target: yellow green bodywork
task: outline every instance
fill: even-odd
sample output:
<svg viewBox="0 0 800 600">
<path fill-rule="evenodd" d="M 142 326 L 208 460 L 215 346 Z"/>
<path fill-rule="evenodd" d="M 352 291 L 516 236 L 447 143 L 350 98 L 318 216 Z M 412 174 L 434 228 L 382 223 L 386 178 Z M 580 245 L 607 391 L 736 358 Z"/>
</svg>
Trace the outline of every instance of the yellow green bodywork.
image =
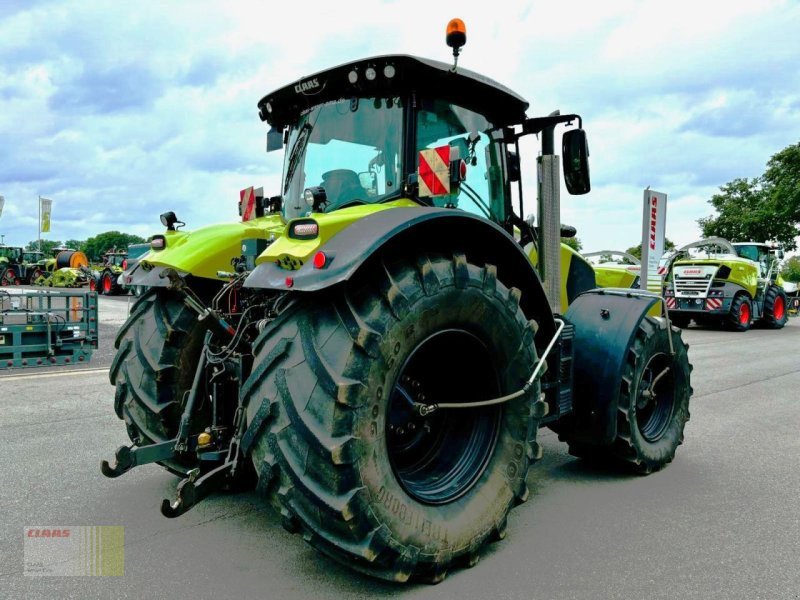
<svg viewBox="0 0 800 600">
<path fill-rule="evenodd" d="M 290 238 L 286 234 L 293 221 L 289 221 L 279 237 L 258 257 L 256 264 L 267 262 L 276 262 L 284 268 L 291 270 L 298 268 L 331 239 L 340 232 L 359 220 L 376 213 L 394 208 L 411 207 L 419 207 L 418 203 L 405 199 L 379 204 L 359 205 L 338 210 L 331 213 L 314 213 L 310 216 L 319 224 L 319 234 L 315 239 L 301 240 Z"/>
<path fill-rule="evenodd" d="M 568 282 L 571 264 L 573 260 L 579 260 L 585 262 L 591 266 L 585 258 L 568 245 L 561 243 L 560 258 L 561 284 L 561 314 L 565 314 L 569 305 L 568 294 Z M 535 245 L 528 254 L 529 258 L 534 266 L 538 268 L 538 253 Z"/>
<path fill-rule="evenodd" d="M 314 213 L 310 216 L 319 224 L 319 234 L 315 239 L 303 240 L 289 238 L 286 234 L 293 221 L 286 222 L 281 215 L 276 214 L 257 218 L 249 221 L 211 225 L 191 231 L 168 231 L 164 233 L 166 244 L 164 249 L 151 251 L 141 257 L 141 262 L 158 267 L 170 267 L 197 276 L 216 280 L 218 271 L 231 271 L 231 259 L 242 255 L 242 241 L 246 239 L 257 239 L 274 240 L 257 259 L 256 263 L 275 262 L 290 270 L 299 268 L 321 247 L 342 230 L 369 215 L 394 208 L 420 206 L 411 200 L 402 199 L 381 204 L 359 205 L 338 210 L 331 213 Z"/>
<path fill-rule="evenodd" d="M 609 288 L 629 288 L 633 285 L 640 274 L 641 268 L 639 265 L 629 265 L 609 263 L 603 263 L 592 265 L 594 269 L 598 287 Z"/>
<path fill-rule="evenodd" d="M 256 258 L 256 264 L 272 262 L 289 271 L 298 269 L 340 232 L 372 214 L 396 208 L 420 207 L 418 203 L 408 199 L 400 199 L 386 203 L 357 205 L 327 213 L 313 213 L 309 216 L 319 225 L 319 233 L 315 238 L 306 240 L 290 238 L 287 233 L 295 220 L 308 220 L 308 217 L 285 222 L 281 215 L 271 215 L 243 222 L 212 225 L 192 231 L 168 231 L 163 234 L 166 242 L 165 248 L 160 250 L 153 249 L 141 257 L 141 263 L 157 267 L 169 267 L 196 276 L 217 280 L 217 271 L 228 272 L 232 269 L 231 260 L 242 254 L 242 241 L 246 239 L 259 239 L 272 240 L 268 247 Z M 567 289 L 571 262 L 577 260 L 588 263 L 582 256 L 567 245 L 561 244 L 561 257 L 562 313 L 567 311 L 568 303 Z M 536 266 L 537 254 L 535 248 L 529 254 L 530 261 Z"/>
<path fill-rule="evenodd" d="M 207 226 L 191 231 L 167 231 L 163 234 L 166 242 L 165 248 L 151 251 L 141 257 L 140 265 L 145 263 L 159 267 L 170 267 L 197 276 L 217 280 L 217 271 L 231 272 L 231 259 L 242 255 L 241 242 L 246 239 L 268 239 L 282 235 L 286 225 L 281 216 L 276 214 L 258 218 L 244 222 L 223 223 Z"/>
</svg>

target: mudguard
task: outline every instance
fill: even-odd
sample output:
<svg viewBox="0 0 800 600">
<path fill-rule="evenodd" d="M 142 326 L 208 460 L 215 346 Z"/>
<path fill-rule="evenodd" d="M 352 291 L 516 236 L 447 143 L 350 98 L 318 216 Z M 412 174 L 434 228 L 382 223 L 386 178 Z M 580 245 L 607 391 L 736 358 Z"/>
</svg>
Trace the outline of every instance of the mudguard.
<svg viewBox="0 0 800 600">
<path fill-rule="evenodd" d="M 617 437 L 617 411 L 621 386 L 622 367 L 639 325 L 653 306 L 660 301 L 659 297 L 625 289 L 594 289 L 578 297 L 569 308 L 565 316 L 575 327 L 574 347 L 573 409 L 576 440 L 598 445 L 610 444 Z"/>
<path fill-rule="evenodd" d="M 549 340 L 555 330 L 553 317 L 541 283 L 527 256 L 517 242 L 501 227 L 485 219 L 463 211 L 425 207 L 409 207 L 380 211 L 360 219 L 338 233 L 318 249 L 326 255 L 325 267 L 317 269 L 310 260 L 295 270 L 286 270 L 273 261 L 261 261 L 245 282 L 245 287 L 296 292 L 315 292 L 348 280 L 376 256 L 398 249 L 405 255 L 416 251 L 437 252 L 463 251 L 471 261 L 491 263 L 497 266 L 498 276 L 506 285 L 519 288 L 522 293 L 521 306 L 526 315 L 537 320 L 539 327 L 537 346 L 540 339 Z"/>
<path fill-rule="evenodd" d="M 166 268 L 173 268 L 181 274 L 190 274 L 195 277 L 224 282 L 228 278 L 217 276 L 218 271 L 232 271 L 231 260 L 242 255 L 242 241 L 248 239 L 273 239 L 283 231 L 285 224 L 280 215 L 268 215 L 244 222 L 226 223 L 207 226 L 191 231 L 167 231 L 161 234 L 165 240 L 165 249 L 155 249 L 142 256 L 140 260 L 123 273 L 122 281 L 125 285 L 164 286 L 169 282 L 157 276 Z"/>
</svg>

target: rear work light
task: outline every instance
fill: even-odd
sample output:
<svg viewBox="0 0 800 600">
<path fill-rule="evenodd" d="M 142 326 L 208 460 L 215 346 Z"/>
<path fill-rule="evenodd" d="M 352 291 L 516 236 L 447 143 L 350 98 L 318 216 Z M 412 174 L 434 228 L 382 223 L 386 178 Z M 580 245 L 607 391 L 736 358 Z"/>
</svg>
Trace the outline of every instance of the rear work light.
<svg viewBox="0 0 800 600">
<path fill-rule="evenodd" d="M 151 241 L 150 245 L 152 249 L 157 250 L 164 249 L 166 246 L 166 240 L 164 236 L 154 236 Z"/>
<path fill-rule="evenodd" d="M 288 236 L 293 239 L 299 239 L 303 240 L 316 238 L 319 233 L 319 226 L 316 221 L 310 219 L 306 220 L 299 220 L 291 224 L 289 229 Z"/>
</svg>

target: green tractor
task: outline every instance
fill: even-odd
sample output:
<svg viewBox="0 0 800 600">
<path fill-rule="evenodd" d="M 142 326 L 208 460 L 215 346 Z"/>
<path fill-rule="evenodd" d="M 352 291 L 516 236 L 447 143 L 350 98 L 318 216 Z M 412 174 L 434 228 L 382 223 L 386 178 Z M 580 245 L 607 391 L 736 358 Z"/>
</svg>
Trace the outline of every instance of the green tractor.
<svg viewBox="0 0 800 600">
<path fill-rule="evenodd" d="M 39 251 L 24 251 L 22 257 L 22 269 L 21 267 L 22 280 L 29 285 L 33 284 L 40 277 L 44 274 L 46 261 L 45 254 Z"/>
<path fill-rule="evenodd" d="M 98 269 L 94 270 L 89 281 L 89 286 L 92 291 L 97 291 L 101 294 L 106 295 L 118 295 L 127 293 L 127 288 L 123 287 L 119 282 L 120 277 L 127 265 L 128 254 L 126 250 L 122 250 L 110 249 L 103 256 L 103 265 Z"/>
<path fill-rule="evenodd" d="M 718 236 L 700 240 L 679 248 L 661 260 L 666 272 L 664 295 L 671 321 L 679 327 L 687 327 L 691 320 L 702 326 L 724 326 L 735 331 L 747 331 L 755 322 L 772 329 L 782 328 L 787 321 L 789 304 L 777 263 L 784 255 L 781 247 L 764 243 L 746 242 L 730 242 Z"/>
<path fill-rule="evenodd" d="M 445 63 L 401 54 L 358 60 L 302 78 L 265 96 L 258 104 L 260 118 L 269 124 L 268 151 L 286 148 L 281 189 L 243 209 L 244 221 L 184 231 L 174 211 L 161 215 L 166 231 L 152 238 L 151 251 L 123 275 L 126 284 L 147 287 L 118 334 L 110 379 L 115 388 L 114 408 L 133 441 L 100 466 L 106 477 L 117 477 L 138 465 L 157 462 L 182 477 L 174 499 L 161 503 L 164 516 L 178 517 L 215 490 L 252 485 L 281 513 L 283 524 L 328 556 L 363 573 L 387 580 L 440 582 L 451 568 L 475 564 L 485 543 L 505 537 L 509 509 L 528 499 L 527 471 L 543 454 L 536 432 L 544 425 L 555 430 L 573 454 L 645 474 L 659 469 L 673 460 L 689 416 L 690 366 L 681 333 L 664 318 L 647 315 L 662 299 L 639 290 L 596 290 L 593 269 L 581 256 L 560 247 L 559 158 L 555 152 L 555 126 L 574 124 L 561 138 L 567 189 L 575 195 L 589 192 L 588 149 L 578 114 L 527 117 L 528 101 L 489 78 Z M 520 137 L 541 135 L 539 226 L 522 219 Z M 457 22 L 447 37 L 456 54 L 466 37 Z"/>
<path fill-rule="evenodd" d="M 24 252 L 23 248 L 3 245 L 0 245 L 0 286 L 19 285 L 24 282 L 23 275 L 23 256 Z"/>
</svg>

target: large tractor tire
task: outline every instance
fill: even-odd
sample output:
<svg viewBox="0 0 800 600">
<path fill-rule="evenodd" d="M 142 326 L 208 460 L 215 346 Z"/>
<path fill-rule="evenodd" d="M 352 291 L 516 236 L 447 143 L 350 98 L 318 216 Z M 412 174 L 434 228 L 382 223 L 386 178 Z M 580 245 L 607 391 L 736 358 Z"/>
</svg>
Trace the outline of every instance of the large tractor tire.
<svg viewBox="0 0 800 600">
<path fill-rule="evenodd" d="M 259 487 L 281 513 L 287 529 L 301 532 L 307 541 L 331 558 L 372 576 L 393 581 L 442 581 L 450 567 L 475 564 L 484 543 L 504 537 L 508 510 L 527 498 L 526 476 L 531 462 L 540 456 L 535 434 L 545 410 L 536 384 L 529 397 L 482 408 L 445 410 L 421 418 L 412 409 L 412 402 L 487 400 L 522 389 L 537 360 L 534 342 L 536 323 L 526 319 L 519 307 L 520 293 L 498 281 L 495 266 L 470 264 L 463 255 L 386 263 L 359 280 L 307 298 L 267 328 L 255 343 L 253 370 L 242 391 L 247 404 L 248 432 L 256 432 L 250 456 L 259 475 Z"/>
<path fill-rule="evenodd" d="M 115 341 L 117 352 L 110 370 L 110 382 L 116 386 L 114 408 L 119 418 L 124 420 L 131 440 L 141 447 L 170 439 L 176 435 L 186 392 L 190 390 L 203 343 L 205 331 L 199 323 L 196 315 L 172 294 L 162 288 L 151 288 L 148 294 L 136 301 L 126 322 L 119 331 Z M 194 457 L 186 456 L 161 463 L 175 474 L 182 475 L 197 464 Z"/>
<path fill-rule="evenodd" d="M 568 442 L 571 455 L 596 461 L 615 463 L 639 473 L 646 474 L 659 470 L 672 461 L 679 445 L 683 442 L 685 425 L 689 418 L 689 402 L 691 395 L 690 375 L 692 368 L 688 360 L 688 345 L 682 340 L 679 328 L 672 328 L 671 335 L 675 355 L 671 355 L 670 339 L 665 320 L 646 317 L 640 323 L 627 355 L 620 382 L 620 392 L 617 416 L 617 438 L 608 446 L 597 446 L 571 440 L 569 430 L 559 430 L 561 440 Z"/>
<path fill-rule="evenodd" d="M 779 329 L 785 326 L 788 318 L 788 299 L 784 290 L 780 286 L 770 285 L 766 291 L 764 301 L 764 308 L 762 322 L 766 327 L 773 329 Z"/>
<path fill-rule="evenodd" d="M 752 304 L 748 296 L 743 293 L 739 293 L 732 301 L 729 313 L 725 316 L 725 321 L 728 328 L 734 331 L 744 332 L 750 329 L 752 318 Z"/>
</svg>

